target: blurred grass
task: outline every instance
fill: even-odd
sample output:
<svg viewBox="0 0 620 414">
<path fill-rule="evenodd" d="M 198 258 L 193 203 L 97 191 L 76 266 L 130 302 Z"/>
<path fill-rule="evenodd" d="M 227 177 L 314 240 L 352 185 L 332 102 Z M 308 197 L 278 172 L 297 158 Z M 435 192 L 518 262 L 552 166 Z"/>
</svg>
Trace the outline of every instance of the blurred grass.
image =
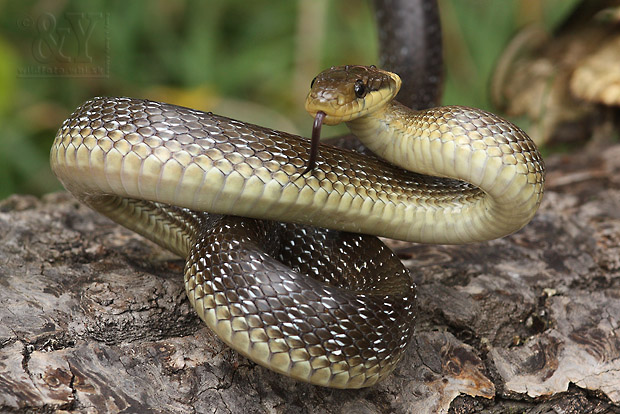
<svg viewBox="0 0 620 414">
<path fill-rule="evenodd" d="M 96 0 L 18 1 L 0 0 L 0 182 L 0 199 L 14 193 L 41 194 L 61 188 L 48 167 L 49 148 L 60 123 L 83 101 L 97 95 L 121 95 L 154 99 L 214 112 L 271 127 L 308 135 L 312 121 L 303 110 L 303 99 L 313 76 L 327 66 L 349 63 L 373 64 L 377 59 L 377 42 L 370 2 L 362 0 L 304 0 L 252 1 L 242 0 L 178 1 L 152 0 L 112 1 Z M 490 109 L 487 87 L 493 65 L 503 47 L 517 28 L 530 21 L 543 21 L 549 28 L 560 21 L 576 1 L 548 0 L 537 2 L 525 0 L 441 0 L 447 68 L 444 95 L 445 103 L 469 105 Z M 108 76 L 99 78 L 42 76 L 38 77 L 18 76 L 25 68 L 37 66 L 35 46 L 42 44 L 49 56 L 49 26 L 42 26 L 47 12 L 57 20 L 57 30 L 70 27 L 66 17 L 69 12 L 100 13 L 86 46 L 94 63 L 104 67 L 109 62 Z M 70 57 L 77 54 L 74 42 L 65 45 Z"/>
</svg>

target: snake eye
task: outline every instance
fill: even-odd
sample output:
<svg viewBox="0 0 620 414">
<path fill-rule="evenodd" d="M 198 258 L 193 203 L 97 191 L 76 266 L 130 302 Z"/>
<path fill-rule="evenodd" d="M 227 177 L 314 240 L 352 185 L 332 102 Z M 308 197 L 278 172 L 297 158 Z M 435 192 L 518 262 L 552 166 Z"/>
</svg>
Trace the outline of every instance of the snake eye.
<svg viewBox="0 0 620 414">
<path fill-rule="evenodd" d="M 367 91 L 366 87 L 364 83 L 361 79 L 355 80 L 354 89 L 355 94 L 358 98 L 362 98 L 366 95 Z"/>
<path fill-rule="evenodd" d="M 316 79 L 316 76 L 311 82 L 310 88 L 312 88 L 315 83 Z"/>
</svg>

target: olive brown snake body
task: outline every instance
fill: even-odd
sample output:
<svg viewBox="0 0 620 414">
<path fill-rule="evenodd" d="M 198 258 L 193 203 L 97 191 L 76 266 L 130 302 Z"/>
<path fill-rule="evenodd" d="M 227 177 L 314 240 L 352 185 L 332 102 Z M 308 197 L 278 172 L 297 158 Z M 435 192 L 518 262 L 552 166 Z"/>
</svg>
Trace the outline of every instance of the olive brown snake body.
<svg viewBox="0 0 620 414">
<path fill-rule="evenodd" d="M 96 98 L 79 107 L 62 125 L 51 150 L 52 169 L 68 190 L 93 208 L 187 259 L 185 270 L 187 295 L 202 319 L 229 345 L 256 362 L 294 378 L 325 386 L 352 388 L 370 386 L 393 370 L 412 334 L 415 289 L 406 270 L 383 244 L 373 237 L 338 232 L 356 232 L 427 243 L 468 243 L 507 235 L 523 227 L 535 213 L 543 194 L 544 166 L 533 142 L 518 128 L 493 114 L 466 107 L 442 107 L 416 112 L 392 101 L 401 86 L 399 76 L 375 68 L 348 66 L 329 69 L 316 78 L 305 106 L 310 113 L 326 112 L 325 124 L 344 122 L 376 154 L 413 173 L 373 158 L 330 146 L 321 146 L 315 169 L 301 176 L 310 149 L 307 139 L 190 109 L 132 98 Z M 308 224 L 333 230 L 275 223 L 269 220 Z M 264 222 L 240 217 L 261 218 Z"/>
</svg>

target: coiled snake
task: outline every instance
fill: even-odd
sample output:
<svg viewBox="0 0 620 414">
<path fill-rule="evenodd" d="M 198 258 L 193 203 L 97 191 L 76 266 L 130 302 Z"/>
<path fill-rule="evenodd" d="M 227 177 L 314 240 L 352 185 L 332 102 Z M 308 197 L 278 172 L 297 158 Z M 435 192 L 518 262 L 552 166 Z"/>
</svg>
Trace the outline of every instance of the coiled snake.
<svg viewBox="0 0 620 414">
<path fill-rule="evenodd" d="M 413 331 L 415 288 L 406 269 L 377 238 L 345 232 L 371 234 L 423 243 L 466 243 L 500 237 L 520 229 L 533 217 L 543 194 L 544 166 L 536 147 L 520 129 L 493 114 L 471 108 L 452 106 L 415 112 L 392 100 L 400 88 L 399 76 L 370 66 L 333 67 L 315 78 L 305 106 L 310 113 L 324 112 L 327 125 L 344 122 L 374 153 L 394 164 L 322 144 L 315 165 L 309 173 L 302 175 L 311 147 L 306 139 L 200 111 L 149 101 L 127 98 L 95 98 L 80 106 L 61 126 L 50 153 L 53 172 L 75 197 L 116 221 L 186 258 L 185 283 L 189 299 L 202 319 L 225 342 L 253 361 L 294 378 L 325 386 L 348 388 L 368 387 L 388 375 L 402 355 Z M 332 230 L 275 222 L 271 220 L 325 227 Z"/>
</svg>

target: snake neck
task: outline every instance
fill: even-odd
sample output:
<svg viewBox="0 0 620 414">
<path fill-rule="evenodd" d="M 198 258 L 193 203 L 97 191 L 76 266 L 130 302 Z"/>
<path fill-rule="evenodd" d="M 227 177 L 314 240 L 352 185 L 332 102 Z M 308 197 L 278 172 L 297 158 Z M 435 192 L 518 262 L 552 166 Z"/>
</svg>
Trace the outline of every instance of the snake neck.
<svg viewBox="0 0 620 414">
<path fill-rule="evenodd" d="M 403 160 L 401 151 L 401 156 L 393 149 L 409 144 L 416 133 L 412 130 L 414 126 L 412 120 L 413 116 L 416 112 L 396 101 L 393 101 L 383 107 L 369 114 L 346 123 L 350 130 L 355 135 L 374 153 L 382 158 L 387 160 L 400 167 L 411 171 L 425 173 L 422 171 L 418 171 L 407 161 L 407 157 Z"/>
<path fill-rule="evenodd" d="M 455 144 L 469 152 L 471 146 L 462 144 L 466 140 L 456 140 L 454 134 L 449 131 L 450 120 L 445 118 L 445 114 L 441 114 L 442 119 L 438 117 L 439 113 L 435 108 L 419 111 L 413 110 L 396 101 L 392 101 L 382 108 L 363 117 L 347 122 L 349 129 L 376 155 L 404 169 L 418 173 L 438 177 L 445 177 L 463 181 L 479 186 L 474 177 L 456 172 L 443 162 L 439 163 L 438 159 L 444 156 L 445 150 L 434 153 L 440 147 L 448 147 Z M 452 107 L 456 109 L 466 109 L 461 107 Z"/>
<path fill-rule="evenodd" d="M 491 113 L 462 106 L 447 106 L 415 111 L 393 101 L 383 108 L 347 123 L 350 129 L 373 153 L 404 169 L 429 176 L 447 178 L 462 181 L 462 185 L 445 185 L 446 181 L 439 178 L 434 185 L 440 193 L 432 203 L 422 203 L 427 216 L 440 217 L 446 228 L 462 228 L 451 236 L 441 238 L 420 236 L 422 240 L 446 243 L 461 243 L 466 232 L 471 240 L 482 240 L 504 236 L 520 229 L 532 218 L 542 199 L 544 176 L 544 167 L 541 156 L 530 138 L 516 126 Z M 472 195 L 463 196 L 456 188 L 470 188 L 474 186 Z M 475 229 L 483 229 L 482 222 L 495 227 L 493 233 Z M 440 190 L 444 185 L 453 189 L 449 191 Z"/>
</svg>

